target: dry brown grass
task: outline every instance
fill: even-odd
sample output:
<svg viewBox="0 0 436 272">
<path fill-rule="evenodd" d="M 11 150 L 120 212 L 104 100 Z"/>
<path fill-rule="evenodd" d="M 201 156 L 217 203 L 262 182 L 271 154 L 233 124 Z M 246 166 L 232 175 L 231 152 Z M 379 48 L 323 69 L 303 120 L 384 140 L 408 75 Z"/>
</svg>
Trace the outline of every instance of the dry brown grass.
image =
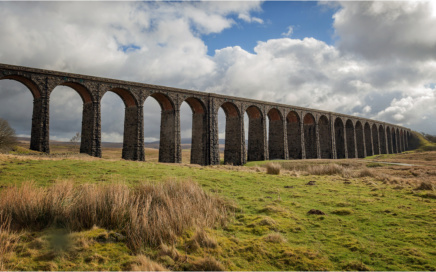
<svg viewBox="0 0 436 272">
<path fill-rule="evenodd" d="M 178 260 L 181 256 L 177 249 L 176 249 L 174 245 L 169 246 L 165 244 L 160 245 L 158 255 L 159 256 L 168 256 L 173 260 Z"/>
<path fill-rule="evenodd" d="M 419 184 L 419 186 L 415 189 L 418 190 L 430 190 L 432 191 L 436 189 L 436 184 L 434 182 L 428 181 L 424 181 Z"/>
<path fill-rule="evenodd" d="M 0 212 L 12 220 L 11 228 L 16 230 L 25 229 L 39 230 L 54 225 L 64 227 L 76 231 L 90 228 L 95 225 L 120 231 L 126 233 L 128 245 L 132 250 L 137 250 L 144 244 L 157 246 L 166 243 L 174 243 L 179 235 L 188 229 L 195 228 L 213 227 L 217 224 L 225 224 L 228 213 L 226 203 L 221 199 L 207 193 L 196 183 L 189 180 L 181 182 L 170 180 L 155 184 L 145 182 L 130 189 L 126 184 L 113 184 L 107 185 L 85 184 L 76 186 L 71 182 L 61 182 L 48 187 L 37 187 L 34 183 L 28 182 L 19 187 L 9 187 L 0 192 Z"/>
<path fill-rule="evenodd" d="M 266 168 L 267 174 L 278 175 L 280 174 L 281 166 L 280 164 L 274 163 L 268 163 L 267 165 L 266 163 Z"/>
<path fill-rule="evenodd" d="M 365 168 L 361 169 L 357 174 L 357 177 L 376 177 L 376 173 L 372 170 L 367 168 Z"/>
<path fill-rule="evenodd" d="M 130 270 L 133 271 L 170 271 L 161 265 L 151 260 L 146 256 L 142 255 L 138 255 L 134 264 L 132 264 Z"/>
<path fill-rule="evenodd" d="M 283 236 L 283 235 L 277 232 L 273 233 L 271 233 L 263 237 L 266 242 L 275 243 L 285 243 L 286 241 L 286 240 Z"/>
<path fill-rule="evenodd" d="M 219 261 L 212 257 L 208 256 L 198 260 L 192 264 L 192 266 L 191 270 L 196 271 L 225 271 L 225 268 L 223 264 Z"/>
<path fill-rule="evenodd" d="M 4 271 L 8 269 L 8 268 L 4 262 L 8 254 L 14 250 L 19 239 L 19 235 L 15 234 L 10 231 L 10 219 L 2 213 L 0 211 L 0 271 Z"/>
<path fill-rule="evenodd" d="M 344 168 L 344 167 L 337 164 L 322 164 L 320 165 L 313 165 L 308 167 L 306 171 L 307 171 L 308 174 L 313 175 L 342 175 Z"/>
<path fill-rule="evenodd" d="M 197 229 L 196 233 L 195 234 L 192 238 L 191 240 L 193 243 L 197 243 L 200 247 L 205 248 L 216 248 L 218 245 L 217 240 L 212 237 L 209 236 L 204 230 L 205 229 Z"/>
</svg>

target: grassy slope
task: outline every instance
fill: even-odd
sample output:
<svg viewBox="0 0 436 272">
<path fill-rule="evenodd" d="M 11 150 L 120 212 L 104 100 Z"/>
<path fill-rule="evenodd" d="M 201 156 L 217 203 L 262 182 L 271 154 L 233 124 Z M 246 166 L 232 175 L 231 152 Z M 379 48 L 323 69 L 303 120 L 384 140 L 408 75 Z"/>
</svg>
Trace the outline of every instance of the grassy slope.
<svg viewBox="0 0 436 272">
<path fill-rule="evenodd" d="M 436 151 L 436 143 L 433 143 L 429 141 L 421 134 L 417 132 L 413 131 L 413 136 L 417 139 L 418 143 L 417 151 Z"/>
<path fill-rule="evenodd" d="M 436 209 L 435 200 L 414 192 L 410 186 L 397 187 L 369 178 L 353 178 L 347 179 L 337 176 L 304 176 L 296 177 L 289 174 L 274 176 L 243 167 L 206 167 L 121 161 L 70 159 L 46 160 L 36 160 L 32 158 L 0 156 L 0 186 L 6 186 L 32 180 L 41 185 L 48 185 L 56 180 L 71 179 L 79 183 L 90 182 L 102 183 L 123 181 L 132 184 L 145 180 L 159 181 L 169 178 L 192 179 L 198 182 L 205 188 L 235 201 L 239 208 L 234 219 L 226 228 L 210 231 L 210 235 L 221 245 L 214 249 L 203 249 L 187 254 L 192 258 L 209 255 L 221 260 L 227 269 L 242 270 L 276 270 L 361 269 L 368 268 L 378 270 L 436 270 Z M 93 262 L 91 266 L 85 262 L 83 254 L 99 255 L 109 260 L 112 254 L 94 247 L 106 247 L 111 245 L 95 243 L 81 254 L 67 262 L 70 266 L 62 266 L 62 257 L 45 261 L 31 254 L 26 257 L 18 255 L 16 261 L 18 269 L 35 270 L 48 265 L 58 269 L 123 269 L 122 263 L 113 264 Z M 287 242 L 275 243 L 266 241 L 265 236 L 278 231 Z M 179 252 L 185 252 L 189 233 L 177 245 Z M 320 209 L 328 215 L 322 216 L 306 214 L 311 209 Z M 153 258 L 157 249 L 148 248 L 144 251 Z M 129 252 L 121 243 L 118 249 L 124 256 Z M 170 268 L 183 269 L 182 264 L 170 264 Z M 315 186 L 305 185 L 310 180 L 317 181 Z M 44 237 L 45 233 L 34 233 L 34 237 Z M 387 165 L 378 168 L 391 169 L 397 167 Z"/>
<path fill-rule="evenodd" d="M 263 168 L 255 167 L 264 163 L 251 163 L 252 168 L 224 166 L 218 167 L 207 167 L 122 161 L 114 161 L 120 150 L 108 149 L 106 153 L 111 160 L 100 160 L 82 156 L 59 156 L 55 159 L 0 155 L 0 187 L 32 180 L 43 187 L 58 180 L 69 179 L 79 183 L 90 182 L 94 183 L 123 182 L 135 184 L 144 180 L 161 181 L 170 178 L 197 180 L 205 189 L 233 200 L 239 208 L 232 221 L 223 229 L 207 230 L 210 237 L 218 242 L 218 247 L 193 250 L 189 248 L 194 231 L 185 234 L 176 245 L 177 250 L 188 259 L 173 260 L 160 256 L 157 248 L 144 248 L 143 253 L 171 269 L 192 269 L 187 260 L 196 260 L 205 256 L 211 256 L 221 261 L 228 270 L 322 270 L 331 269 L 362 270 L 366 269 L 385 270 L 436 270 L 436 206 L 433 192 L 420 192 L 413 190 L 420 181 L 434 181 L 436 152 L 426 152 L 375 156 L 362 160 L 339 160 L 334 162 L 356 169 L 372 166 L 377 173 L 384 173 L 395 177 L 388 182 L 373 177 L 347 178 L 338 175 L 328 176 L 298 175 L 298 171 L 286 171 L 279 176 L 266 175 Z M 51 232 L 24 233 L 15 253 L 10 258 L 13 268 L 23 270 L 51 269 L 70 270 L 85 270 L 102 269 L 115 270 L 128 269 L 135 257 L 123 242 L 111 243 L 99 242 L 95 239 L 107 230 L 95 229 L 72 234 L 73 246 L 53 256 L 50 246 Z M 308 165 L 331 163 L 332 161 L 309 160 L 305 161 L 282 162 L 296 169 L 305 169 Z M 415 164 L 413 166 L 397 166 L 374 163 L 369 161 L 392 161 Z M 310 209 L 321 209 L 326 215 L 307 215 Z M 426 150 L 430 144 L 418 137 L 421 151 Z M 148 158 L 157 157 L 156 151 L 148 150 Z M 315 186 L 306 185 L 309 181 L 317 181 Z M 17 153 L 26 154 L 26 149 L 20 149 Z"/>
</svg>

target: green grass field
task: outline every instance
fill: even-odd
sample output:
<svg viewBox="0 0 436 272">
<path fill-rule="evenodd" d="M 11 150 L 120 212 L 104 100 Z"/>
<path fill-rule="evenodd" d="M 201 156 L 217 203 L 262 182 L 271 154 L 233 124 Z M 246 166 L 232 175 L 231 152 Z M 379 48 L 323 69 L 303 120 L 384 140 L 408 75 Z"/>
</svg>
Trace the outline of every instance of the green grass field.
<svg viewBox="0 0 436 272">
<path fill-rule="evenodd" d="M 199 261 L 209 257 L 219 261 L 225 270 L 436 270 L 436 195 L 434 190 L 415 190 L 421 182 L 429 182 L 434 185 L 436 178 L 436 152 L 420 152 L 375 157 L 359 160 L 329 160 L 281 161 L 281 175 L 267 175 L 265 169 L 265 162 L 250 163 L 244 167 L 186 165 L 102 159 L 96 159 L 84 156 L 54 158 L 22 155 L 0 155 L 0 190 L 32 180 L 39 186 L 49 186 L 57 181 L 68 180 L 78 184 L 87 183 L 107 184 L 121 182 L 132 186 L 144 181 L 159 182 L 170 179 L 195 181 L 207 191 L 225 199 L 236 208 L 230 215 L 230 221 L 224 226 L 206 230 L 207 235 L 217 244 L 212 247 L 204 246 L 194 249 L 189 247 L 196 230 L 186 231 L 173 245 L 179 257 L 162 254 L 160 248 L 146 246 L 139 252 L 132 252 L 123 242 L 102 242 L 96 238 L 99 234 L 114 232 L 118 230 L 96 228 L 70 234 L 73 240 L 74 250 L 55 252 L 50 245 L 53 229 L 46 229 L 39 231 L 26 231 L 20 234 L 14 251 L 7 254 L 4 260 L 6 268 L 14 270 L 113 270 L 124 269 L 141 253 L 170 270 L 192 270 Z M 343 174 L 325 175 L 313 175 L 308 169 L 314 165 L 324 165 L 334 163 L 345 169 Z M 412 166 L 384 164 L 386 162 L 414 163 Z M 325 215 L 307 214 L 311 209 L 321 210 Z"/>
</svg>

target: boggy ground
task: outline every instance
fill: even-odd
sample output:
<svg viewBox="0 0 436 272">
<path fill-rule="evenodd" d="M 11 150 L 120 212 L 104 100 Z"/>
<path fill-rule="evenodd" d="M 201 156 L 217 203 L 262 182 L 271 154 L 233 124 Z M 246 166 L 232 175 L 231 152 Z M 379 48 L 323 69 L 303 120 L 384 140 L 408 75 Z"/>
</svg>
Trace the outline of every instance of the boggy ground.
<svg viewBox="0 0 436 272">
<path fill-rule="evenodd" d="M 138 250 L 129 246 L 128 238 L 130 234 L 118 226 L 95 226 L 78 230 L 67 229 L 60 224 L 53 224 L 38 230 L 30 228 L 20 230 L 0 232 L 0 237 L 9 244 L 3 246 L 2 269 L 21 270 L 122 270 L 130 269 L 209 270 L 436 270 L 436 195 L 435 191 L 436 169 L 436 152 L 410 152 L 402 154 L 373 156 L 365 159 L 329 160 L 275 161 L 281 166 L 280 175 L 270 175 L 265 172 L 269 162 L 252 162 L 243 167 L 229 166 L 202 166 L 182 164 L 162 164 L 151 162 L 135 162 L 113 159 L 97 159 L 82 155 L 43 156 L 37 155 L 0 155 L 0 193 L 31 180 L 35 186 L 47 188 L 65 180 L 76 185 L 90 183 L 100 186 L 112 183 L 122 183 L 132 188 L 144 181 L 159 183 L 171 180 L 199 184 L 205 192 L 226 202 L 226 222 L 203 228 L 187 228 L 172 241 L 165 241 L 159 245 L 143 244 Z M 69 246 L 56 247 L 55 238 L 58 232 L 65 232 Z M 311 209 L 320 210 L 321 214 L 308 214 Z M 397 162 L 407 165 L 385 164 Z"/>
</svg>

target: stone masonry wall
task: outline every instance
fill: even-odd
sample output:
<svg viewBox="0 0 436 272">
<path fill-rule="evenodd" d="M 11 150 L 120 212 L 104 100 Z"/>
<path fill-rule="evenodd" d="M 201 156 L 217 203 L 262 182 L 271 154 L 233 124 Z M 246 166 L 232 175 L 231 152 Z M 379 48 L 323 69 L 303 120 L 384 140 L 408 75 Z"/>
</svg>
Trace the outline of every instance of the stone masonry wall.
<svg viewBox="0 0 436 272">
<path fill-rule="evenodd" d="M 358 117 L 275 103 L 242 98 L 126 81 L 24 67 L 0 64 L 0 79 L 7 79 L 19 81 L 29 88 L 34 97 L 30 149 L 49 153 L 49 117 L 50 93 L 56 86 L 63 85 L 75 89 L 83 99 L 82 133 L 81 152 L 101 158 L 101 99 L 106 92 L 110 91 L 118 94 L 126 105 L 124 127 L 123 158 L 130 160 L 145 160 L 144 151 L 144 134 L 143 103 L 147 97 L 152 96 L 158 101 L 162 109 L 161 116 L 161 126 L 159 162 L 181 162 L 180 127 L 180 114 L 179 109 L 182 102 L 187 101 L 193 111 L 193 129 L 191 162 L 204 165 L 219 164 L 218 122 L 217 113 L 219 108 L 223 107 L 226 113 L 226 139 L 224 162 L 239 165 L 247 160 L 259 160 L 279 158 L 283 159 L 318 158 L 347 158 L 363 157 L 371 154 L 401 152 L 411 147 L 409 143 L 412 137 L 409 129 L 403 127 Z M 249 120 L 248 143 L 248 152 L 245 151 L 244 112 L 251 107 L 251 111 Z M 267 133 L 265 116 L 267 112 L 272 119 Z M 301 116 L 312 116 L 311 122 L 303 122 Z"/>
</svg>

